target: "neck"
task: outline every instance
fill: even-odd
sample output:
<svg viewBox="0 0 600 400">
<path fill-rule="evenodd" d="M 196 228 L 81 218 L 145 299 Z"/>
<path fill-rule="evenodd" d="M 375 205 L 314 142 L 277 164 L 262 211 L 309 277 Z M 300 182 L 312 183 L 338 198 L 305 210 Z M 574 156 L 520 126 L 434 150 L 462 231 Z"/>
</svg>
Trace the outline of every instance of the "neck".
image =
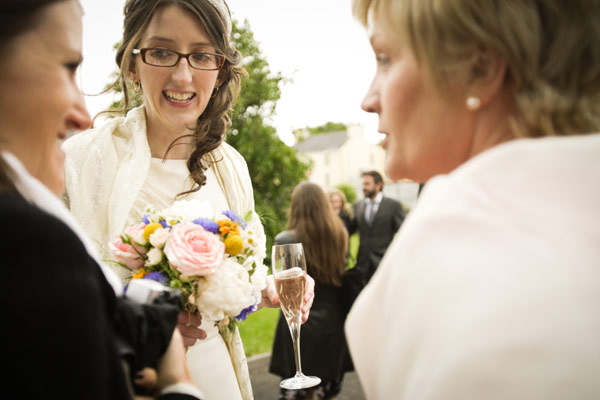
<svg viewBox="0 0 600 400">
<path fill-rule="evenodd" d="M 147 115 L 146 121 L 147 125 L 147 135 L 148 143 L 150 148 L 151 156 L 155 158 L 164 158 L 166 153 L 166 159 L 188 159 L 194 149 L 194 145 L 191 137 L 185 137 L 194 134 L 193 130 L 186 128 L 175 129 L 171 127 L 163 125 L 151 120 Z M 169 147 L 175 140 L 177 140 L 170 150 Z M 169 150 L 167 155 L 167 150 Z"/>
</svg>

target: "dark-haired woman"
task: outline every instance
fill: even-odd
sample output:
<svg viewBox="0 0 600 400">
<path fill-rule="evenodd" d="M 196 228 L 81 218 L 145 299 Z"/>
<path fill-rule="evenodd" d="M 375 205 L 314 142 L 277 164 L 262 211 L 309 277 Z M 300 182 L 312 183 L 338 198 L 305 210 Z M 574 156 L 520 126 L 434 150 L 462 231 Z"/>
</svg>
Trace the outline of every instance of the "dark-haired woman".
<svg viewBox="0 0 600 400">
<path fill-rule="evenodd" d="M 120 71 L 119 78 L 125 93 L 131 90 L 141 96 L 143 105 L 129 111 L 124 117 L 114 118 L 102 126 L 82 133 L 65 142 L 67 157 L 65 165 L 68 201 L 71 211 L 99 247 L 102 254 L 108 257 L 107 242 L 126 226 L 138 222 L 147 205 L 159 210 L 171 206 L 176 199 L 208 201 L 215 212 L 230 209 L 243 216 L 251 212 L 250 228 L 259 239 L 257 252 L 264 258 L 265 239 L 261 222 L 254 210 L 253 192 L 247 166 L 241 155 L 223 140 L 230 123 L 229 113 L 240 86 L 240 78 L 245 71 L 239 66 L 241 55 L 230 43 L 231 15 L 224 0 L 128 0 L 125 5 L 124 33 L 116 56 Z M 243 347 L 237 333 L 229 344 L 225 343 L 213 321 L 203 320 L 200 328 L 207 333 L 204 339 L 196 341 L 201 336 L 185 325 L 180 327 L 189 346 L 188 361 L 194 380 L 202 389 L 207 399 L 251 399 L 252 392 Z M 261 306 L 273 306 L 276 296 L 270 278 Z M 309 289 L 307 296 L 306 319 L 312 296 Z M 128 270 L 120 269 L 121 278 L 127 279 Z"/>
<path fill-rule="evenodd" d="M 348 241 L 348 233 L 324 192 L 318 185 L 304 181 L 293 190 L 287 229 L 275 237 L 275 244 L 302 243 L 305 253 L 308 274 L 315 280 L 315 297 L 311 312 L 311 317 L 301 328 L 301 353 L 302 369 L 305 374 L 321 377 L 322 381 L 320 385 L 308 390 L 289 390 L 281 389 L 280 399 L 310 399 L 314 398 L 333 399 L 340 391 L 344 372 L 348 369 L 348 354 L 343 328 L 348 306 L 345 302 L 345 281 Z M 285 378 L 292 377 L 295 373 L 295 363 L 290 332 L 284 316 L 280 314 L 275 336 L 270 367 L 270 372 Z"/>
</svg>

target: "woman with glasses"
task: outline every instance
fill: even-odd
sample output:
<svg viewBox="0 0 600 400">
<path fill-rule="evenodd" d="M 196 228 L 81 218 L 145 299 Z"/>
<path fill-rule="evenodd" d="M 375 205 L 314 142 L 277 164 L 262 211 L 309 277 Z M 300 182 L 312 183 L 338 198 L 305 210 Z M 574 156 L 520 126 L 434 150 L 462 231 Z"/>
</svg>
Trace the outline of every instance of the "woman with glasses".
<svg viewBox="0 0 600 400">
<path fill-rule="evenodd" d="M 249 224 L 265 246 L 263 228 L 254 209 L 253 192 L 247 166 L 240 154 L 223 141 L 230 122 L 229 113 L 240 86 L 240 79 L 244 71 L 240 66 L 241 55 L 230 44 L 231 19 L 228 7 L 223 0 L 128 0 L 125 5 L 124 33 L 115 59 L 120 68 L 119 78 L 125 95 L 125 109 L 129 103 L 129 90 L 140 94 L 143 105 L 128 111 L 125 117 L 114 118 L 104 125 L 73 137 L 64 146 L 67 156 L 65 167 L 68 203 L 73 214 L 97 244 L 105 258 L 110 258 L 106 243 L 126 226 L 137 223 L 148 204 L 159 210 L 171 206 L 176 199 L 207 200 L 215 211 L 231 209 L 240 215 L 253 214 Z M 203 320 L 198 330 L 199 319 L 183 316 L 180 328 L 188 345 L 188 362 L 193 377 L 208 399 L 250 399 L 252 394 L 244 352 L 238 333 L 235 338 L 231 356 L 213 321 Z M 260 306 L 271 306 L 278 301 L 270 278 Z M 305 320 L 312 301 L 312 288 L 306 294 Z M 126 270 L 120 269 L 122 278 L 127 280 Z"/>
</svg>

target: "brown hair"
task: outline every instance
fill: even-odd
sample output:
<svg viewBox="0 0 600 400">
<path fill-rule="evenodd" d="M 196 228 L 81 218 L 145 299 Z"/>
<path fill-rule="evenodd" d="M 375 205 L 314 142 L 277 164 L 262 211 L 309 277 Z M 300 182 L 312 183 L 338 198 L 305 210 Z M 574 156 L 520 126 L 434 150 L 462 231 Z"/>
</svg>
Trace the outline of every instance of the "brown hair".
<svg viewBox="0 0 600 400">
<path fill-rule="evenodd" d="M 341 286 L 341 278 L 345 271 L 346 263 L 346 256 L 348 245 L 348 234 L 342 222 L 333 209 L 324 192 L 318 185 L 308 182 L 302 182 L 293 190 L 288 223 L 288 229 L 295 231 L 296 239 L 303 244 L 308 267 L 308 273 L 320 284 L 331 284 Z"/>
<path fill-rule="evenodd" d="M 15 38 L 36 26 L 42 15 L 41 12 L 45 7 L 56 2 L 65 0 L 2 0 L 0 3 L 0 48 L 4 50 Z M 0 156 L 0 192 L 18 195 L 18 192 L 13 182 L 13 175 L 12 171 L 2 156 Z"/>
<path fill-rule="evenodd" d="M 467 84 L 477 73 L 477 61 L 489 51 L 506 61 L 507 71 L 504 86 L 508 91 L 514 110 L 509 122 L 513 134 L 517 137 L 535 137 L 592 133 L 600 130 L 600 3 L 595 0 L 509 0 L 487 1 L 457 0 L 353 0 L 354 15 L 365 25 L 369 25 L 371 13 L 375 12 L 394 29 L 399 40 L 406 45 L 433 79 L 441 93 L 452 83 Z"/>
<path fill-rule="evenodd" d="M 120 68 L 119 79 L 124 95 L 124 105 L 121 112 L 125 112 L 129 106 L 128 89 L 127 77 L 133 66 L 132 50 L 137 46 L 140 39 L 157 10 L 174 4 L 197 18 L 203 26 L 217 53 L 224 55 L 226 60 L 219 73 L 220 86 L 208 103 L 206 108 L 200 117 L 193 133 L 181 136 L 171 143 L 166 153 L 183 138 L 192 138 L 194 145 L 194 149 L 187 162 L 187 166 L 191 177 L 197 185 L 189 191 L 181 194 L 194 192 L 200 189 L 206 182 L 205 170 L 209 167 L 208 160 L 204 159 L 206 155 L 220 146 L 224 139 L 231 122 L 229 114 L 240 92 L 241 77 L 247 74 L 241 66 L 241 54 L 230 43 L 226 25 L 218 9 L 207 0 L 127 0 L 124 9 L 125 18 L 123 36 L 116 54 L 116 61 Z"/>
</svg>

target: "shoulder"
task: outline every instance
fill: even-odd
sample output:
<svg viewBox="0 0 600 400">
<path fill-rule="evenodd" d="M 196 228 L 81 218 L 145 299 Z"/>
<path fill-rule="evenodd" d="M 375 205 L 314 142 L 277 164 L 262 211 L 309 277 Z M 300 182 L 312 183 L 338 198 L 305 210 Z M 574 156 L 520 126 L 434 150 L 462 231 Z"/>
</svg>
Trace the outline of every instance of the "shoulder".
<svg viewBox="0 0 600 400">
<path fill-rule="evenodd" d="M 235 165 L 244 166 L 247 170 L 247 164 L 244 158 L 234 147 L 224 141 L 214 152 L 218 159 L 220 155 L 224 160 L 232 163 Z"/>
<path fill-rule="evenodd" d="M 298 241 L 295 236 L 295 231 L 291 230 L 286 230 L 288 231 L 283 231 L 279 233 L 275 236 L 274 243 L 277 244 L 286 244 L 297 243 Z"/>
</svg>

